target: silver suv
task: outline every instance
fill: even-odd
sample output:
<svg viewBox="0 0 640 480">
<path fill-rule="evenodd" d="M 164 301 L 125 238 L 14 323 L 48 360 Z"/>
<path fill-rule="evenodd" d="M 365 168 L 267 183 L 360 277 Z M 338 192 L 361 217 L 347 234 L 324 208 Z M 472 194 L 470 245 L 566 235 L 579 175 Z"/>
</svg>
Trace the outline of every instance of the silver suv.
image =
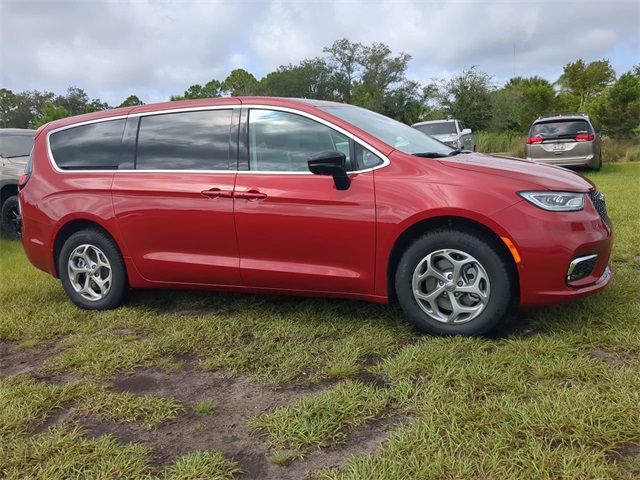
<svg viewBox="0 0 640 480">
<path fill-rule="evenodd" d="M 17 195 L 18 191 L 18 181 L 23 172 L 33 146 L 35 130 L 6 128 L 0 130 L 0 229 L 3 235 L 12 239 L 16 239 L 20 237 L 21 226 Z"/>
<path fill-rule="evenodd" d="M 471 129 L 465 128 L 463 124 L 459 120 L 451 119 L 446 120 L 437 120 L 421 122 L 413 124 L 412 127 L 454 148 L 465 150 L 476 151 L 475 139 Z"/>
<path fill-rule="evenodd" d="M 564 166 L 583 167 L 599 170 L 602 164 L 601 140 L 587 114 L 578 113 L 576 114 L 556 114 L 540 117 L 534 122 L 529 131 L 525 146 L 525 155 L 526 159 L 542 163 Z"/>
</svg>

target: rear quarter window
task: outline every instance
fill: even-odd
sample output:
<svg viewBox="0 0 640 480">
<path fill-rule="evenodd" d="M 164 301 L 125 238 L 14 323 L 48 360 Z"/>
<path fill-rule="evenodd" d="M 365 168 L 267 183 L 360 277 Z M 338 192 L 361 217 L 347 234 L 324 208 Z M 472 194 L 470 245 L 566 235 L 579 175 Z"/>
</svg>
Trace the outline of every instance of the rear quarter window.
<svg viewBox="0 0 640 480">
<path fill-rule="evenodd" d="M 61 170 L 106 170 L 117 169 L 120 163 L 127 160 L 132 156 L 133 152 L 123 146 L 122 140 L 125 124 L 125 119 L 103 121 L 69 128 L 51 134 L 49 140 L 54 161 Z"/>
<path fill-rule="evenodd" d="M 588 122 L 584 120 L 563 120 L 561 121 L 540 122 L 533 125 L 530 132 L 530 137 L 534 137 L 539 136 L 545 139 L 575 138 L 575 136 L 581 133 L 593 133 L 591 128 Z"/>
</svg>

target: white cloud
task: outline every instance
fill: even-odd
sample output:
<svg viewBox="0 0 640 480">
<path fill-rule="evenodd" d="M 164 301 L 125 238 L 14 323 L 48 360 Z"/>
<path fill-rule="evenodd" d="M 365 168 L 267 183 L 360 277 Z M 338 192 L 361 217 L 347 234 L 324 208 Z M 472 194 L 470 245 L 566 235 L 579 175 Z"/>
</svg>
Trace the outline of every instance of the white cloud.
<svg viewBox="0 0 640 480">
<path fill-rule="evenodd" d="M 466 66 L 477 65 L 500 80 L 515 75 L 539 74 L 554 79 L 565 63 L 581 57 L 590 60 L 614 55 L 614 68 L 627 68 L 640 61 L 640 3 L 635 0 L 599 1 L 507 0 L 485 1 L 461 0 L 435 1 L 291 1 L 253 2 L 202 1 L 160 2 L 145 0 L 83 2 L 55 0 L 44 2 L 4 0 L 0 5 L 0 85 L 14 90 L 43 89 L 61 92 L 69 85 L 81 86 L 93 96 L 115 104 L 133 92 L 147 101 L 160 100 L 181 92 L 193 83 L 202 83 L 214 78 L 221 80 L 234 68 L 247 68 L 258 78 L 281 65 L 320 55 L 323 47 L 342 37 L 366 43 L 384 42 L 397 52 L 404 51 L 414 56 L 410 66 L 410 77 L 425 82 L 434 76 L 449 76 Z"/>
</svg>

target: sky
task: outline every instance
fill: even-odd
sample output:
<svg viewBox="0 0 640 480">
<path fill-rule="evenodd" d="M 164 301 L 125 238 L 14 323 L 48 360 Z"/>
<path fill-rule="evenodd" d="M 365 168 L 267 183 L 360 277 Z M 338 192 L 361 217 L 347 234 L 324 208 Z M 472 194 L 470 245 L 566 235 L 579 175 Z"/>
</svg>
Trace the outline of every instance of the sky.
<svg viewBox="0 0 640 480">
<path fill-rule="evenodd" d="M 92 97 L 116 105 L 133 93 L 147 103 L 165 100 L 171 95 L 180 94 L 191 85 L 215 79 L 222 81 L 233 68 L 245 68 L 259 79 L 279 66 L 322 55 L 322 48 L 343 37 L 362 43 L 385 42 L 395 53 L 406 52 L 412 56 L 407 77 L 425 84 L 434 78 L 448 78 L 473 65 L 493 76 L 498 85 L 515 75 L 539 75 L 555 82 L 565 64 L 580 58 L 590 61 L 608 58 L 619 75 L 640 63 L 640 0 L 497 0 L 299 1 L 191 0 L 166 1 L 144 0 L 39 0 L 0 0 L 0 86 L 15 91 L 38 89 L 62 93 L 71 85 L 82 88 Z"/>
</svg>

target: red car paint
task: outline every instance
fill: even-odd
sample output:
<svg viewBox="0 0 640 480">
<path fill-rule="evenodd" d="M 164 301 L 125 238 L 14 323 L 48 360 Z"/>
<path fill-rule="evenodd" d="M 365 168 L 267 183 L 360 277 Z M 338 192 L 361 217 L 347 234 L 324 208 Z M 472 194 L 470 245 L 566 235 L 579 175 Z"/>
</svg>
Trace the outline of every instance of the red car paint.
<svg viewBox="0 0 640 480">
<path fill-rule="evenodd" d="M 96 223 L 112 236 L 123 255 L 130 285 L 135 288 L 196 288 L 354 298 L 380 302 L 388 302 L 395 244 L 422 222 L 446 219 L 464 219 L 511 241 L 521 259 L 515 266 L 518 276 L 520 305 L 527 306 L 556 303 L 591 294 L 605 287 L 609 280 L 606 270 L 612 243 L 612 232 L 587 198 L 583 211 L 551 212 L 537 208 L 517 195 L 518 191 L 545 189 L 588 193 L 594 187 L 585 179 L 564 169 L 518 160 L 471 154 L 436 160 L 407 155 L 352 125 L 318 108 L 313 102 L 261 97 L 244 97 L 185 101 L 116 109 L 55 121 L 40 129 L 36 135 L 31 178 L 19 194 L 23 223 L 23 246 L 32 264 L 56 277 L 55 254 L 60 245 L 56 241 L 62 230 L 78 221 Z M 52 166 L 47 134 L 64 126 L 99 119 L 164 110 L 195 109 L 216 105 L 259 105 L 281 107 L 311 114 L 353 134 L 389 158 L 389 165 L 352 175 L 349 190 L 336 190 L 331 177 L 315 175 L 262 174 L 258 172 L 193 173 L 134 171 L 59 171 Z M 591 275 L 570 286 L 565 282 L 567 268 L 573 257 L 597 253 L 599 260 Z"/>
</svg>

